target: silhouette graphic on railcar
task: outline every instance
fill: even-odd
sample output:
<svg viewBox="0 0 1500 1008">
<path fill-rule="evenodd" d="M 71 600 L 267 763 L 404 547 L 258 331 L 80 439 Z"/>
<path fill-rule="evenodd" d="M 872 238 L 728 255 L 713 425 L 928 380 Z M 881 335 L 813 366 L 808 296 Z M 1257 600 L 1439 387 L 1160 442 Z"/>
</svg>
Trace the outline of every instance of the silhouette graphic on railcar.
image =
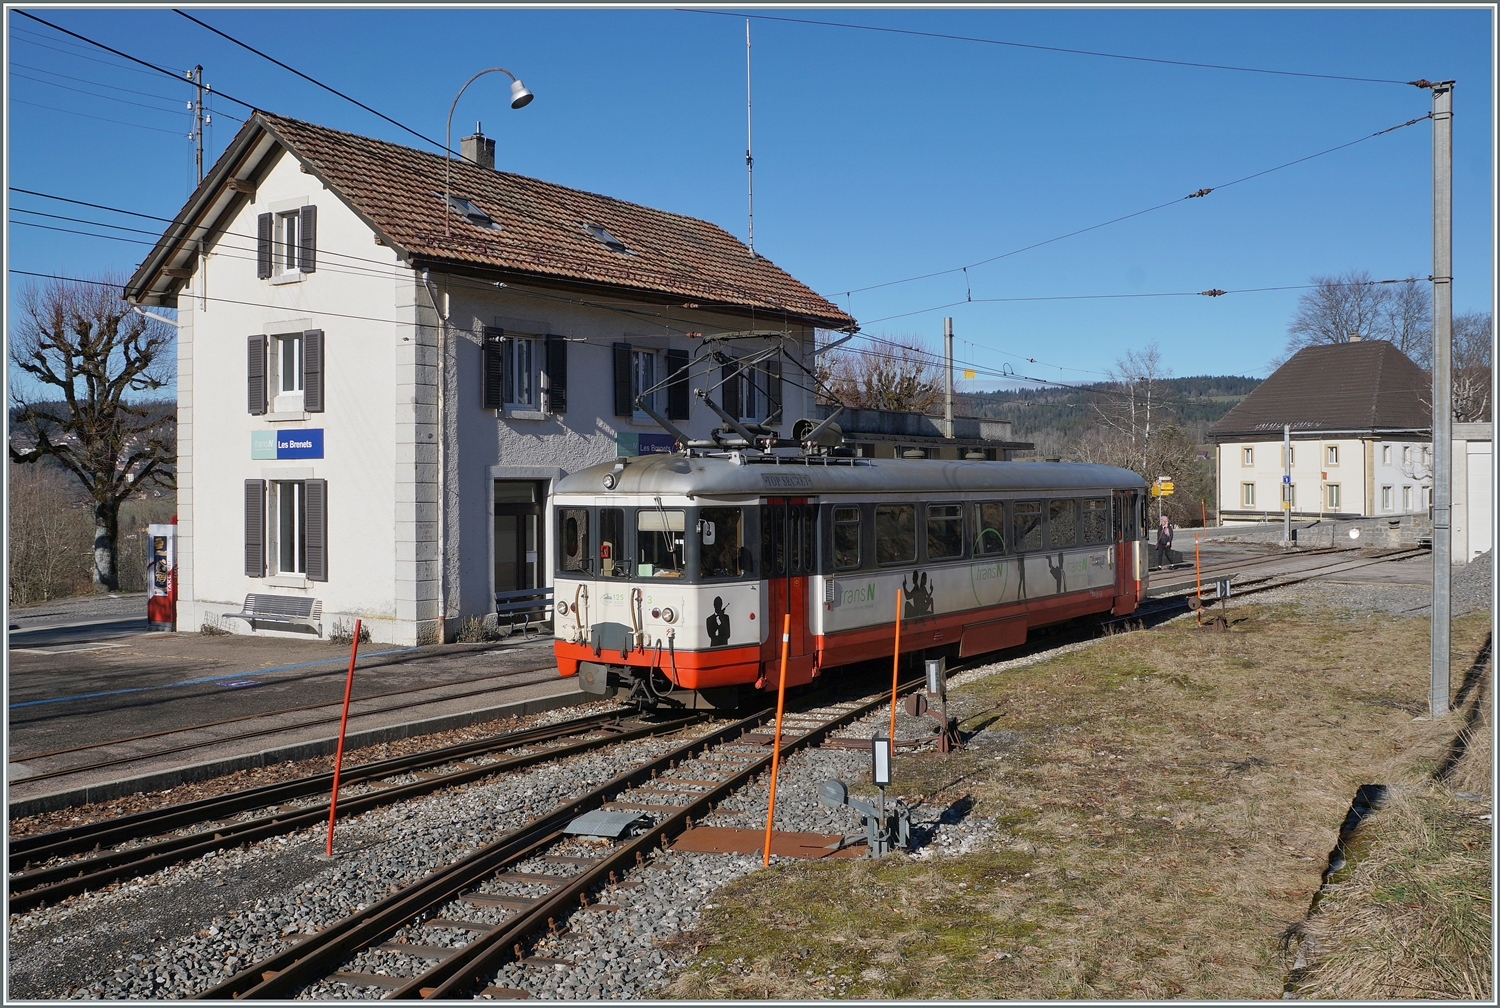
<svg viewBox="0 0 1500 1008">
<path fill-rule="evenodd" d="M 731 634 L 731 623 L 721 596 L 716 596 L 713 603 L 715 612 L 706 619 L 706 630 L 709 637 L 711 646 L 722 646 L 728 644 Z"/>
</svg>

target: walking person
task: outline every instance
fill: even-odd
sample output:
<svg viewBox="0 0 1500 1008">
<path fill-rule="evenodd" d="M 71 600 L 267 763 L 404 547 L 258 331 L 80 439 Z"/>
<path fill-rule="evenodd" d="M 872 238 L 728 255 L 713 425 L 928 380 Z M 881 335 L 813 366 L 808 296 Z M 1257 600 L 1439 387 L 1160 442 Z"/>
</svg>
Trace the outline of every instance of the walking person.
<svg viewBox="0 0 1500 1008">
<path fill-rule="evenodd" d="M 1158 566 L 1166 569 L 1171 566 L 1170 551 L 1174 530 L 1167 516 L 1163 514 L 1159 518 L 1157 540 Z"/>
</svg>

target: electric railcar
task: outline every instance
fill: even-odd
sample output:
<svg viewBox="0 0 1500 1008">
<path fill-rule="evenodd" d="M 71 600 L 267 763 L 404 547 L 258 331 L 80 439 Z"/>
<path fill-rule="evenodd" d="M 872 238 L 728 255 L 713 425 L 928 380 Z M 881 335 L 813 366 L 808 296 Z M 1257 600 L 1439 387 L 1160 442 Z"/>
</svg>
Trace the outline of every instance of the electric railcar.
<svg viewBox="0 0 1500 1008">
<path fill-rule="evenodd" d="M 626 687 L 642 703 L 671 689 L 694 691 L 713 706 L 733 706 L 744 688 L 775 690 L 779 682 L 783 619 L 791 615 L 787 686 L 806 684 L 828 668 L 891 654 L 898 589 L 901 597 L 901 650 L 965 657 L 1022 644 L 1029 628 L 1098 613 L 1128 614 L 1144 596 L 1147 577 L 1143 478 L 1125 469 L 1086 464 L 846 458 L 730 452 L 713 454 L 661 454 L 619 459 L 569 475 L 555 486 L 554 637 L 561 675 L 578 675 L 585 691 L 603 693 Z"/>
</svg>

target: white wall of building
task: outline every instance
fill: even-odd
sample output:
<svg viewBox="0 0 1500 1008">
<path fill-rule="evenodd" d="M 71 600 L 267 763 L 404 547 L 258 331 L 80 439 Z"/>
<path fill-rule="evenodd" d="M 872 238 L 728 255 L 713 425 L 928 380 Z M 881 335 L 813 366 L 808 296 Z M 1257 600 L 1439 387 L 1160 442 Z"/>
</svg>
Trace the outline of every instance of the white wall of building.
<svg viewBox="0 0 1500 1008">
<path fill-rule="evenodd" d="M 1352 438 L 1309 439 L 1292 437 L 1292 484 L 1295 489 L 1293 513 L 1300 517 L 1331 513 L 1373 516 L 1426 512 L 1429 503 L 1431 454 L 1430 443 Z M 1218 485 L 1219 513 L 1225 523 L 1281 519 L 1281 490 L 1285 468 L 1281 437 L 1265 440 L 1221 443 L 1218 448 Z M 1244 484 L 1254 485 L 1254 505 L 1245 504 Z M 1337 487 L 1338 507 L 1331 506 L 1329 486 Z"/>
</svg>

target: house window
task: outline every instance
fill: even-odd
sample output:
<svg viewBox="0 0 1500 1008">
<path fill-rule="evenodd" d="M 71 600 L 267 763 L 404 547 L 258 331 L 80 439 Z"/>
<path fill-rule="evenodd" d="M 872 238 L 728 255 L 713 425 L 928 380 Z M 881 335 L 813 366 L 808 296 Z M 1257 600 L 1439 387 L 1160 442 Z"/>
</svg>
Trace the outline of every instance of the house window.
<svg viewBox="0 0 1500 1008">
<path fill-rule="evenodd" d="M 1405 466 L 1410 466 L 1412 459 L 1412 450 L 1411 446 L 1403 446 L 1402 451 L 1402 464 Z"/>
<path fill-rule="evenodd" d="M 1283 446 L 1281 453 L 1282 466 L 1284 468 L 1295 465 L 1295 445 L 1288 448 Z"/>
<path fill-rule="evenodd" d="M 541 355 L 538 351 L 537 340 L 524 338 L 513 338 L 505 340 L 503 348 L 504 360 L 504 399 L 506 406 L 533 408 L 537 407 L 538 365 Z"/>
<path fill-rule="evenodd" d="M 1250 467 L 1254 465 L 1254 451 L 1252 447 L 1245 447 L 1241 449 L 1242 461 L 1242 466 Z"/>
<path fill-rule="evenodd" d="M 632 402 L 640 398 L 644 405 L 659 412 L 659 403 L 665 399 L 660 390 L 647 393 L 658 381 L 658 356 L 654 351 L 631 350 L 631 362 Z M 637 409 L 634 415 L 644 418 L 649 417 L 643 410 Z"/>
<path fill-rule="evenodd" d="M 1381 507 L 1382 511 L 1389 512 L 1394 510 L 1394 488 L 1391 486 L 1383 486 L 1381 489 Z"/>
<path fill-rule="evenodd" d="M 1253 508 L 1255 505 L 1255 484 L 1251 482 L 1241 483 L 1241 505 L 1245 508 Z"/>
<path fill-rule="evenodd" d="M 1292 508 L 1296 508 L 1296 483 L 1291 484 L 1287 484 L 1286 500 L 1290 504 Z"/>
<path fill-rule="evenodd" d="M 1410 486 L 1403 486 L 1402 491 L 1402 511 L 1409 512 L 1413 510 L 1413 488 Z"/>
<path fill-rule="evenodd" d="M 1388 466 L 1392 464 L 1392 447 L 1389 445 L 1383 445 L 1381 451 L 1381 463 Z"/>
<path fill-rule="evenodd" d="M 301 411 L 304 407 L 305 371 L 305 341 L 302 333 L 272 336 L 269 341 L 271 373 L 268 384 L 272 395 L 271 412 Z"/>
<path fill-rule="evenodd" d="M 276 214 L 275 221 L 274 256 L 276 272 L 280 274 L 296 272 L 299 266 L 299 232 L 300 210 L 293 210 Z"/>
<path fill-rule="evenodd" d="M 272 556 L 276 558 L 276 574 L 306 574 L 306 486 L 304 481 L 276 481 L 271 484 L 275 513 L 271 522 L 277 538 Z"/>
<path fill-rule="evenodd" d="M 1327 508 L 1333 511 L 1338 511 L 1341 506 L 1341 486 L 1338 484 L 1328 484 L 1326 488 Z"/>
<path fill-rule="evenodd" d="M 481 228 L 494 231 L 504 231 L 503 227 L 468 199 L 450 195 L 449 204 L 459 215 L 469 223 Z"/>
<path fill-rule="evenodd" d="M 1335 466 L 1339 464 L 1339 450 L 1337 445 L 1330 445 L 1326 447 L 1326 464 L 1330 466 Z"/>
</svg>

